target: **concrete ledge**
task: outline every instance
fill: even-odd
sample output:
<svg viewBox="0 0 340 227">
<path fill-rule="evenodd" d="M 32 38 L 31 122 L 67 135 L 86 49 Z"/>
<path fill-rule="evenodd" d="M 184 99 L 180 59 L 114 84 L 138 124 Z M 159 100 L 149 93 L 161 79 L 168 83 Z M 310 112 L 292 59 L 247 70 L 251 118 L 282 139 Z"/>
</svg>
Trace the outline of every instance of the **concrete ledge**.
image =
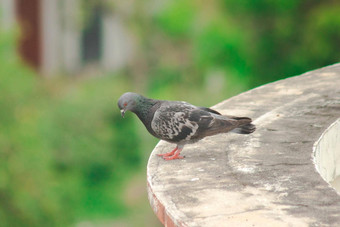
<svg viewBox="0 0 340 227">
<path fill-rule="evenodd" d="M 150 157 L 147 169 L 147 178 L 150 203 L 161 222 L 166 226 L 315 226 L 334 226 L 340 223 L 340 196 L 319 174 L 314 163 L 323 163 L 316 157 L 322 157 L 327 160 L 327 151 L 316 143 L 320 137 L 340 116 L 340 63 L 298 76 L 268 84 L 238 95 L 214 106 L 220 112 L 226 114 L 253 117 L 258 130 L 251 135 L 222 134 L 204 139 L 198 143 L 186 146 L 182 153 L 186 158 L 181 160 L 165 161 L 155 155 L 169 151 L 175 146 L 161 141 L 153 151 Z M 338 175 L 339 167 L 333 169 L 330 180 Z M 325 164 L 319 165 L 318 169 L 328 165 L 326 160 Z M 332 137 L 331 141 L 336 140 L 340 137 Z M 332 166 L 338 166 L 331 160 Z"/>
</svg>

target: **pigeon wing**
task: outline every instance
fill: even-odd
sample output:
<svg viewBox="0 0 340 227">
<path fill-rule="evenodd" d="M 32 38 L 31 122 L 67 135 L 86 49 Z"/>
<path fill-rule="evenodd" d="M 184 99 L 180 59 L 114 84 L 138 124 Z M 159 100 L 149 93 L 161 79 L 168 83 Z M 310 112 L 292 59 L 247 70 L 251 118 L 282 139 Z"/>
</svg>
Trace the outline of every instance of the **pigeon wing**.
<svg viewBox="0 0 340 227">
<path fill-rule="evenodd" d="M 193 110 L 190 114 L 190 120 L 195 122 L 197 123 L 199 127 L 194 136 L 192 136 L 192 139 L 199 139 L 212 135 L 219 133 L 226 132 L 230 131 L 234 129 L 238 126 L 238 124 L 237 120 L 231 119 L 224 116 L 215 114 L 211 114 L 211 111 L 207 112 L 201 109 Z"/>
<path fill-rule="evenodd" d="M 193 135 L 195 134 L 199 127 L 198 123 L 194 120 L 190 120 L 191 112 L 196 109 L 196 107 L 187 103 L 183 102 L 166 102 L 156 110 L 151 123 L 151 127 L 157 137 L 164 140 L 171 142 L 180 142 L 186 140 L 190 140 Z"/>
<path fill-rule="evenodd" d="M 219 115 L 221 115 L 219 112 L 210 108 L 204 107 L 198 107 L 199 109 L 209 112 Z"/>
<path fill-rule="evenodd" d="M 215 111 L 207 111 L 208 108 L 197 107 L 184 102 L 164 103 L 155 113 L 151 125 L 152 128 L 158 138 L 171 142 L 177 142 L 201 139 L 206 136 L 215 134 L 223 131 L 227 132 L 237 127 L 237 121 L 232 119 L 228 119 L 220 115 L 215 114 Z"/>
</svg>

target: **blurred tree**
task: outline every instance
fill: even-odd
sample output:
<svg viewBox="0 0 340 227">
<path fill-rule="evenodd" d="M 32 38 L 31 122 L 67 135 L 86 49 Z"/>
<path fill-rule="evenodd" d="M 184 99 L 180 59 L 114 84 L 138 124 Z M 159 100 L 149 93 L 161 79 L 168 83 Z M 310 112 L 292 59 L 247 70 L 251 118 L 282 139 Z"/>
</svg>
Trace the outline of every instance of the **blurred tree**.
<svg viewBox="0 0 340 227">
<path fill-rule="evenodd" d="M 248 51 L 251 68 L 251 81 L 250 86 L 258 85 L 286 77 L 302 73 L 313 68 L 317 68 L 340 61 L 340 46 L 336 44 L 340 41 L 340 16 L 336 13 L 339 9 L 339 2 L 330 0 L 324 1 L 278 1 L 263 0 L 257 1 L 246 1 L 224 0 L 224 8 L 227 13 L 238 19 L 236 23 L 240 27 L 249 32 L 247 38 L 252 44 Z"/>
<path fill-rule="evenodd" d="M 0 31 L 0 184 L 0 212 L 1 226 L 68 226 L 76 220 L 109 217 L 115 217 L 122 214 L 126 211 L 124 202 L 121 198 L 122 190 L 122 184 L 132 172 L 140 168 L 142 157 L 140 145 L 133 118 L 129 118 L 122 122 L 120 112 L 112 110 L 113 98 L 129 89 L 125 78 L 109 76 L 97 79 L 79 81 L 75 80 L 43 81 L 38 78 L 33 71 L 22 64 L 15 51 L 15 44 L 16 36 L 11 33 Z"/>
<path fill-rule="evenodd" d="M 32 71 L 23 66 L 15 53 L 15 36 L 11 33 L 5 32 L 0 29 L 0 60 L 1 64 L 0 71 L 0 177 L 0 217 L 2 226 L 44 226 L 63 225 L 72 219 L 72 211 L 65 213 L 66 204 L 62 203 L 60 195 L 55 192 L 54 182 L 51 178 L 53 173 L 49 168 L 52 160 L 48 151 L 44 150 L 43 141 L 44 136 L 39 133 L 39 119 L 42 113 L 40 106 L 42 102 L 41 96 L 44 95 L 44 90 L 39 84 L 36 77 Z"/>
<path fill-rule="evenodd" d="M 181 0 L 164 1 L 156 3 L 152 0 L 144 0 L 139 3 L 142 7 L 136 7 L 134 15 L 142 15 L 137 18 L 132 16 L 130 23 L 139 28 L 135 30 L 137 35 L 141 40 L 141 47 L 146 66 L 144 72 L 152 83 L 148 85 L 150 91 L 157 89 L 153 80 L 161 81 L 167 73 L 160 74 L 159 72 L 172 71 L 177 71 L 181 80 L 174 80 L 172 88 L 177 92 L 176 87 L 182 88 L 180 84 L 187 83 L 200 89 L 204 89 L 203 84 L 211 76 L 211 72 L 218 71 L 224 75 L 226 83 L 230 81 L 239 84 L 243 84 L 240 89 L 244 89 L 305 72 L 305 71 L 331 64 L 340 61 L 339 42 L 340 35 L 339 6 L 337 1 L 332 0 L 322 1 L 280 1 L 262 0 L 257 1 L 215 0 L 209 2 L 189 0 L 179 1 Z M 222 92 L 222 96 L 229 96 L 239 89 L 229 92 L 232 87 L 227 86 Z M 170 87 L 167 78 L 163 84 L 158 84 L 159 87 Z M 153 7 L 149 7 L 153 3 Z"/>
</svg>

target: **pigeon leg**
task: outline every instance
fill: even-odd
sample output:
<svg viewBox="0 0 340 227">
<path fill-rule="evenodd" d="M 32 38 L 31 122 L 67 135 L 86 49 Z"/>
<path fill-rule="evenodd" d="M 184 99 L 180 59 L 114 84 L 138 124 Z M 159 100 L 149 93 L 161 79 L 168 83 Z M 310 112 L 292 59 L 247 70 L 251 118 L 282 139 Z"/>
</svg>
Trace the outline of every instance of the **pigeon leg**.
<svg viewBox="0 0 340 227">
<path fill-rule="evenodd" d="M 181 156 L 180 157 L 180 152 L 181 152 L 183 148 L 178 148 L 176 153 L 174 155 L 165 157 L 163 156 L 164 159 L 167 160 L 182 159 L 185 157 Z"/>
<path fill-rule="evenodd" d="M 173 156 L 174 155 L 178 148 L 176 145 L 176 148 L 170 152 L 162 154 L 158 154 L 156 155 L 164 157 Z"/>
</svg>

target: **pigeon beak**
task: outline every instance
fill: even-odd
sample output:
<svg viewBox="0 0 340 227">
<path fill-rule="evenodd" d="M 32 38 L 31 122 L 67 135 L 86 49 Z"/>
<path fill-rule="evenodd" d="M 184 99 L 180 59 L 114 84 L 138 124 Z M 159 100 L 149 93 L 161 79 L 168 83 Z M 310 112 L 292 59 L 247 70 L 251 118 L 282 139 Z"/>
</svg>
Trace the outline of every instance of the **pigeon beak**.
<svg viewBox="0 0 340 227">
<path fill-rule="evenodd" d="M 121 115 L 124 119 L 125 111 L 123 108 L 121 111 Z"/>
</svg>

